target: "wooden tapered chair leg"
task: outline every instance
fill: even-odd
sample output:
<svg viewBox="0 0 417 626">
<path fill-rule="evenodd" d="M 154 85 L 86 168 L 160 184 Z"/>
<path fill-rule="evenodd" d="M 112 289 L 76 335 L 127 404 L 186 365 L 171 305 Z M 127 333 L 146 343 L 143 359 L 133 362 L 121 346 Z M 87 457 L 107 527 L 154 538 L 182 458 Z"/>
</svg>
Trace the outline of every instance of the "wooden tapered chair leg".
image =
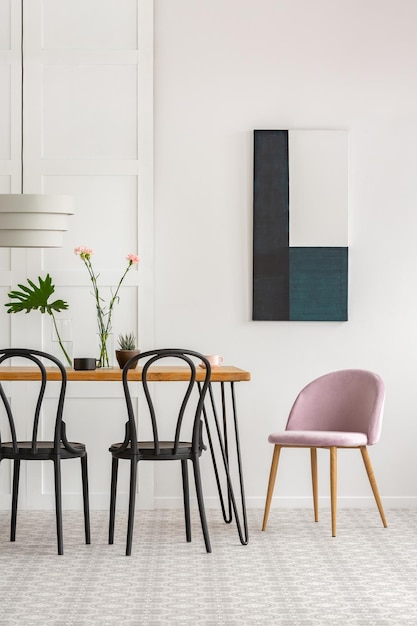
<svg viewBox="0 0 417 626">
<path fill-rule="evenodd" d="M 319 522 L 318 503 L 318 483 L 317 460 L 317 448 L 310 448 L 311 464 L 312 488 L 313 495 L 314 515 L 315 522 Z"/>
<path fill-rule="evenodd" d="M 372 466 L 368 452 L 366 446 L 360 447 L 362 456 L 368 477 L 373 493 L 376 502 L 381 518 L 383 525 L 386 529 L 387 525 L 385 516 L 376 481 Z"/>
<path fill-rule="evenodd" d="M 336 528 L 337 506 L 337 447 L 333 446 L 330 449 L 330 481 L 331 503 L 331 514 L 332 532 L 332 536 L 335 537 L 336 535 Z"/>
<path fill-rule="evenodd" d="M 279 460 L 281 448 L 279 445 L 275 445 L 274 448 L 271 466 L 268 487 L 266 500 L 263 520 L 262 531 L 266 531 L 267 522 L 268 520 L 271 502 L 274 489 Z"/>
</svg>

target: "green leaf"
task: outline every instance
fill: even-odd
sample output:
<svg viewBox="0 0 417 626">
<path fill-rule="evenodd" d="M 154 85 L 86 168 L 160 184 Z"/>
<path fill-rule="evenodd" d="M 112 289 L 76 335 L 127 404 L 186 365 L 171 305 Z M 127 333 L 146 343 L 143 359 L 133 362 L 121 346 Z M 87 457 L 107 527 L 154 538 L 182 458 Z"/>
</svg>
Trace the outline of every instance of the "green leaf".
<svg viewBox="0 0 417 626">
<path fill-rule="evenodd" d="M 68 304 L 61 299 L 56 300 L 52 303 L 48 303 L 48 299 L 55 292 L 55 287 L 52 283 L 51 275 L 47 274 L 44 280 L 38 276 L 39 286 L 29 279 L 27 279 L 28 285 L 17 284 L 21 291 L 14 290 L 9 292 L 8 296 L 12 301 L 5 304 L 8 308 L 7 313 L 15 313 L 22 312 L 29 313 L 30 311 L 39 309 L 41 313 L 47 313 L 52 316 L 54 311 L 59 312 L 68 308 Z"/>
</svg>

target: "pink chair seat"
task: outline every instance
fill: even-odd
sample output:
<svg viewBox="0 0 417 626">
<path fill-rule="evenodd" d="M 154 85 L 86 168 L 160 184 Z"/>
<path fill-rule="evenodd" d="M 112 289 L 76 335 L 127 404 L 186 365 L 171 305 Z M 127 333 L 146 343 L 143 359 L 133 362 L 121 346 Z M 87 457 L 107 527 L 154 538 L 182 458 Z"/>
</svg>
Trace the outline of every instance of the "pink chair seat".
<svg viewBox="0 0 417 626">
<path fill-rule="evenodd" d="M 328 431 L 289 430 L 287 431 L 270 434 L 268 438 L 269 443 L 285 446 L 327 447 L 335 446 L 340 447 L 356 447 L 368 444 L 366 433 L 354 432 Z"/>
</svg>

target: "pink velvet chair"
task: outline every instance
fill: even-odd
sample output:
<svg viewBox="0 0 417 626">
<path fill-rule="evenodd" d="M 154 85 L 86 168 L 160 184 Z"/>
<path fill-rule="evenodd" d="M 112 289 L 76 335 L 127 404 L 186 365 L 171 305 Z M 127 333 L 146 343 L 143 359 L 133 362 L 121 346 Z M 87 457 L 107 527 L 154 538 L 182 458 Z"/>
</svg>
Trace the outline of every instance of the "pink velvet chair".
<svg viewBox="0 0 417 626">
<path fill-rule="evenodd" d="M 262 530 L 266 530 L 281 448 L 300 447 L 310 448 L 314 511 L 315 521 L 318 522 L 317 457 L 317 448 L 326 448 L 330 450 L 330 481 L 332 536 L 336 536 L 337 462 L 337 448 L 359 448 L 384 527 L 388 527 L 369 456 L 367 446 L 378 442 L 381 430 L 385 391 L 382 379 L 376 374 L 369 371 L 357 369 L 348 369 L 326 374 L 311 382 L 299 393 L 290 412 L 285 431 L 271 434 L 267 440 L 274 445 Z"/>
</svg>

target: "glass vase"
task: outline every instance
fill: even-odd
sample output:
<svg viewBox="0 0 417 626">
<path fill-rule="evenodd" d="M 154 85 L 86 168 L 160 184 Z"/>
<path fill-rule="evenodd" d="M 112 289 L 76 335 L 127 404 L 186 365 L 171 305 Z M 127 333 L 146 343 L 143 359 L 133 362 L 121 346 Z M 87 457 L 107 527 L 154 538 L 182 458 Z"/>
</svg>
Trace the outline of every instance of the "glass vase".
<svg viewBox="0 0 417 626">
<path fill-rule="evenodd" d="M 52 336 L 53 354 L 62 361 L 66 367 L 72 367 L 73 349 L 73 342 L 72 319 L 60 318 L 52 318 Z"/>
<path fill-rule="evenodd" d="M 97 368 L 109 367 L 113 367 L 114 363 L 114 338 L 113 333 L 98 333 L 99 351 L 99 355 L 97 359 Z"/>
</svg>

